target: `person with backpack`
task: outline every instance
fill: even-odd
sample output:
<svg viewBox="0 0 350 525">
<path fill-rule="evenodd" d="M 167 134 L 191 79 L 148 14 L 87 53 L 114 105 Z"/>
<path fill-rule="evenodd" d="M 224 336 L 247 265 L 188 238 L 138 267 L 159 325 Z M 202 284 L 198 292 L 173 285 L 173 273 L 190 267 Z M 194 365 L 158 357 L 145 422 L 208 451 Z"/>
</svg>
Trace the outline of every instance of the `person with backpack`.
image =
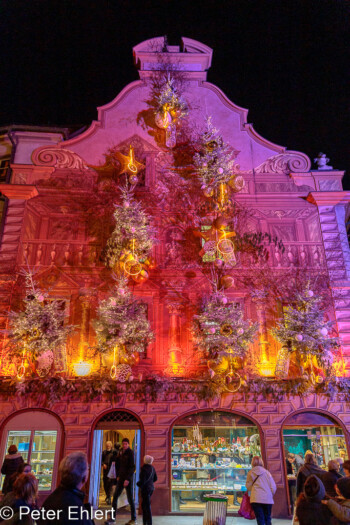
<svg viewBox="0 0 350 525">
<path fill-rule="evenodd" d="M 250 502 L 255 514 L 257 525 L 271 525 L 271 512 L 274 501 L 273 497 L 276 491 L 276 485 L 269 471 L 264 468 L 263 459 L 259 456 L 254 456 L 251 463 L 252 467 L 247 476 L 246 485 L 247 490 L 250 491 Z"/>
<path fill-rule="evenodd" d="M 141 468 L 139 482 L 138 480 L 137 485 L 141 490 L 142 501 L 143 521 L 143 525 L 152 525 L 151 498 L 154 491 L 154 484 L 157 480 L 157 475 L 155 469 L 152 464 L 154 459 L 152 456 L 146 455 L 144 458 L 144 464 Z"/>
</svg>

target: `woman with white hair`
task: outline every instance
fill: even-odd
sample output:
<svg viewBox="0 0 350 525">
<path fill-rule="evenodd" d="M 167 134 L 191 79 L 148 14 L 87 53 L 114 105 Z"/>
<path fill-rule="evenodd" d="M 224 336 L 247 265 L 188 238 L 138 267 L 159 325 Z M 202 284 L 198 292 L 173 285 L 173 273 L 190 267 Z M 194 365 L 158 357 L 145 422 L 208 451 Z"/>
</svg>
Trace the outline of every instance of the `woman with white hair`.
<svg viewBox="0 0 350 525">
<path fill-rule="evenodd" d="M 328 472 L 324 471 L 321 479 L 324 485 L 326 493 L 329 497 L 336 497 L 337 495 L 336 491 L 335 486 L 338 480 L 338 479 L 342 477 L 339 472 L 340 466 L 337 460 L 330 460 L 328 463 Z"/>
<path fill-rule="evenodd" d="M 252 508 L 253 508 L 258 525 L 271 525 L 271 512 L 274 501 L 273 497 L 276 491 L 276 485 L 269 471 L 264 468 L 263 459 L 259 456 L 254 456 L 251 463 L 252 467 L 247 476 L 246 485 L 247 490 L 250 491 L 250 500 Z"/>
<path fill-rule="evenodd" d="M 144 465 L 141 467 L 139 480 L 137 484 L 141 488 L 142 501 L 143 521 L 143 525 L 152 525 L 151 501 L 151 497 L 154 491 L 154 484 L 157 480 L 157 475 L 155 469 L 152 464 L 154 459 L 152 456 L 146 455 L 144 458 Z"/>
</svg>

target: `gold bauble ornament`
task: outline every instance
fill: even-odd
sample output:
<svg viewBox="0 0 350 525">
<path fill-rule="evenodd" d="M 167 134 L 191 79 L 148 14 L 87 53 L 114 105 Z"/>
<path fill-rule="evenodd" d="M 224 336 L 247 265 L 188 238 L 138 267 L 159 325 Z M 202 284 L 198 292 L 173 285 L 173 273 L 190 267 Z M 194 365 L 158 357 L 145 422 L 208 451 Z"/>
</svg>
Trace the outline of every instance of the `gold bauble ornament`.
<svg viewBox="0 0 350 525">
<path fill-rule="evenodd" d="M 324 382 L 324 378 L 320 375 L 316 375 L 315 378 L 315 382 L 319 384 L 322 384 Z"/>
<path fill-rule="evenodd" d="M 207 187 L 203 190 L 203 192 L 205 197 L 209 198 L 213 196 L 214 192 L 214 191 L 213 187 L 209 186 Z"/>
<path fill-rule="evenodd" d="M 233 330 L 232 326 L 228 323 L 224 323 L 220 328 L 220 332 L 223 336 L 227 337 L 232 334 Z"/>
<path fill-rule="evenodd" d="M 234 284 L 234 279 L 232 276 L 228 275 L 224 275 L 220 280 L 220 287 L 227 289 L 233 286 Z"/>
<path fill-rule="evenodd" d="M 138 179 L 137 175 L 131 175 L 130 174 L 129 179 L 130 184 L 135 185 L 138 183 Z"/>
</svg>

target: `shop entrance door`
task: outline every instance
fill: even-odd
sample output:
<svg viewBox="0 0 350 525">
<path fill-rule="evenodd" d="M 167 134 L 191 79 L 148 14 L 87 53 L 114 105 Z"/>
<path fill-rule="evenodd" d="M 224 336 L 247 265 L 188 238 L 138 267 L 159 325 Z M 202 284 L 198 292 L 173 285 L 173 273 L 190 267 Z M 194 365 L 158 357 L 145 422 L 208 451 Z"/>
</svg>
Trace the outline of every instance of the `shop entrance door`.
<svg viewBox="0 0 350 525">
<path fill-rule="evenodd" d="M 104 489 L 102 463 L 102 453 L 106 448 L 107 441 L 111 441 L 113 445 L 121 445 L 122 439 L 128 438 L 130 442 L 130 447 L 134 450 L 136 470 L 134 477 L 133 490 L 135 505 L 138 505 L 138 488 L 136 484 L 139 478 L 140 465 L 141 459 L 141 433 L 140 426 L 136 417 L 129 413 L 120 411 L 115 411 L 107 414 L 99 420 L 94 430 L 90 474 L 89 502 L 96 508 L 109 508 L 110 506 L 106 501 L 106 495 Z M 125 491 L 118 500 L 118 508 L 127 505 L 127 501 Z M 112 493 L 115 490 L 113 486 Z"/>
</svg>

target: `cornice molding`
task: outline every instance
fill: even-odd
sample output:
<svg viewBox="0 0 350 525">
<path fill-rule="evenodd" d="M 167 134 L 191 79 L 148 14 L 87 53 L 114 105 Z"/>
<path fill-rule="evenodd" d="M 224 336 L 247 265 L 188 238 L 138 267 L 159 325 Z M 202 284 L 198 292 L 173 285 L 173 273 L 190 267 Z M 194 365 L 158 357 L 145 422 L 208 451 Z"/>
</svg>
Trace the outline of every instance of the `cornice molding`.
<svg viewBox="0 0 350 525">
<path fill-rule="evenodd" d="M 332 192 L 310 192 L 307 197 L 307 201 L 318 206 L 322 206 L 331 205 L 333 206 L 339 204 L 345 204 L 350 202 L 350 191 L 343 191 L 341 192 L 336 191 Z"/>
<path fill-rule="evenodd" d="M 32 185 L 14 184 L 1 184 L 0 189 L 1 193 L 11 200 L 16 200 L 14 199 L 23 200 L 28 200 L 37 196 L 38 195 L 38 191 L 36 187 Z"/>
</svg>

